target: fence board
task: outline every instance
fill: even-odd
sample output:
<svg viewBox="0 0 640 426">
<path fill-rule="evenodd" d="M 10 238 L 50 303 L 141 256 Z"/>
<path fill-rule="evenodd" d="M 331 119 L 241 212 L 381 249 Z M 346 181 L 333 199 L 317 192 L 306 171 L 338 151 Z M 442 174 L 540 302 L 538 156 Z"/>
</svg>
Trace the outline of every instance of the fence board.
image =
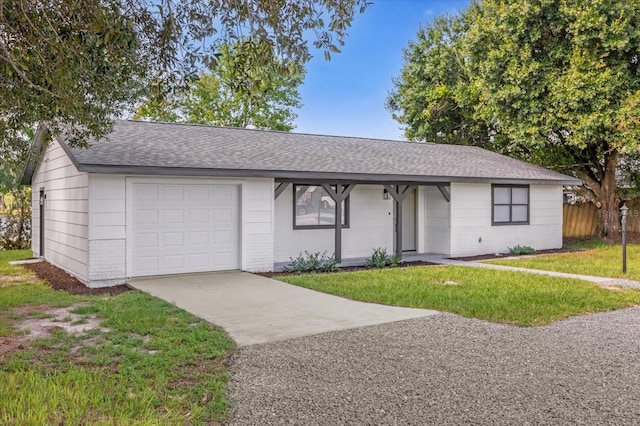
<svg viewBox="0 0 640 426">
<path fill-rule="evenodd" d="M 582 204 L 576 205 L 563 204 L 563 236 L 576 238 L 594 236 L 596 233 L 598 222 L 598 209 L 591 203 L 586 203 Z M 640 226 L 640 220 L 638 220 L 638 226 Z"/>
</svg>

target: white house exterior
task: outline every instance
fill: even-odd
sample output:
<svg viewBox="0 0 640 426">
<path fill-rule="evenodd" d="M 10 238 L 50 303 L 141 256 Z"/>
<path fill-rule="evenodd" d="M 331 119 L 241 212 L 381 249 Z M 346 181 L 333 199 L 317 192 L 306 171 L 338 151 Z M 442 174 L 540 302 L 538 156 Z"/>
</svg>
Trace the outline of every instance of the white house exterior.
<svg viewBox="0 0 640 426">
<path fill-rule="evenodd" d="M 389 252 L 433 253 L 453 257 L 503 252 L 516 245 L 530 246 L 538 250 L 562 247 L 562 185 L 578 183 L 575 179 L 474 147 L 423 144 L 161 123 L 123 121 L 115 123 L 113 135 L 103 141 L 93 141 L 90 149 L 69 149 L 63 137 L 49 138 L 46 127 L 41 126 L 34 141 L 34 155 L 23 176 L 23 182 L 33 187 L 33 252 L 92 287 L 116 285 L 131 277 L 223 270 L 269 271 L 306 251 L 335 253 L 342 259 L 369 257 L 374 248 L 383 247 Z M 334 223 L 339 209 L 344 222 Z M 335 205 L 342 195 L 345 202 Z"/>
</svg>

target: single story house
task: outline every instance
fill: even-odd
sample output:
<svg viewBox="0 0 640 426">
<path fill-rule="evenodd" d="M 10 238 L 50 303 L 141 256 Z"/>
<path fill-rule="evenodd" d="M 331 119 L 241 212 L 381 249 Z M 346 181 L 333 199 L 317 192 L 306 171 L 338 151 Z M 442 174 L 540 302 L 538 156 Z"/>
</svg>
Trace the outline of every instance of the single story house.
<svg viewBox="0 0 640 426">
<path fill-rule="evenodd" d="M 33 187 L 33 252 L 93 287 L 117 285 L 132 277 L 226 270 L 269 271 L 306 251 L 334 253 L 338 259 L 366 258 L 379 246 L 390 252 L 428 253 L 454 257 L 503 252 L 516 245 L 530 246 L 538 250 L 562 246 L 562 218 L 563 186 L 581 183 L 577 179 L 476 147 L 303 134 L 209 126 L 117 120 L 109 137 L 91 141 L 88 149 L 69 147 L 63 136 L 51 138 L 45 125 L 41 125 L 34 139 L 32 157 L 24 172 L 23 183 Z"/>
</svg>

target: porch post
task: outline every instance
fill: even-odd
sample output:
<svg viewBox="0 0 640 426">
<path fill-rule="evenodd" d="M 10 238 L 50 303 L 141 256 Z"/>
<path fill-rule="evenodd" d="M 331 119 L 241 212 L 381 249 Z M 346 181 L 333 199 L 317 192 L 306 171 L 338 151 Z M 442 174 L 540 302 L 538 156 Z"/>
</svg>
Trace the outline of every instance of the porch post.
<svg viewBox="0 0 640 426">
<path fill-rule="evenodd" d="M 328 184 L 324 184 L 322 185 L 325 191 L 329 194 L 336 204 L 335 211 L 336 215 L 335 220 L 335 248 L 334 253 L 335 259 L 340 263 L 342 259 L 341 253 L 342 239 L 341 231 L 342 227 L 342 203 L 348 196 L 355 186 L 355 184 L 347 184 L 345 185 L 338 183 L 335 190 Z"/>
<path fill-rule="evenodd" d="M 405 198 L 414 187 L 410 185 L 404 185 L 404 188 L 399 184 L 394 185 L 384 185 L 384 187 L 392 197 L 394 199 L 396 208 L 395 233 L 395 239 L 396 247 L 395 254 L 402 257 L 402 205 Z"/>
<path fill-rule="evenodd" d="M 334 251 L 335 259 L 339 262 L 341 262 L 342 232 L 341 234 L 342 224 L 342 203 L 339 196 L 334 198 L 335 203 L 335 228 Z M 336 188 L 336 193 L 341 195 L 342 191 L 342 185 L 337 183 Z"/>
</svg>

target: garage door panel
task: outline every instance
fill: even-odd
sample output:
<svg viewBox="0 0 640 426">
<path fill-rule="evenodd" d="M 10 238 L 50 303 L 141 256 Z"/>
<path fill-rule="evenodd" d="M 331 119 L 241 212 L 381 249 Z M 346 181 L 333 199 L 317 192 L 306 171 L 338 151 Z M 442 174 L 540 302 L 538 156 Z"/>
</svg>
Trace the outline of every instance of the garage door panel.
<svg viewBox="0 0 640 426">
<path fill-rule="evenodd" d="M 158 196 L 158 189 L 157 185 L 150 185 L 138 184 L 134 189 L 134 197 L 138 202 L 153 201 L 158 201 L 159 197 Z"/>
<path fill-rule="evenodd" d="M 185 245 L 184 242 L 184 233 L 182 232 L 167 232 L 169 233 L 164 233 L 164 245 L 169 247 L 174 246 L 178 246 L 182 247 Z"/>
<path fill-rule="evenodd" d="M 226 203 L 231 204 L 234 198 L 232 192 L 234 187 L 228 186 L 219 186 L 217 187 L 212 187 L 212 198 L 214 202 L 221 203 Z"/>
<path fill-rule="evenodd" d="M 207 232 L 203 232 L 199 231 L 201 232 L 190 232 L 188 236 L 188 244 L 195 245 L 193 246 L 209 245 L 210 243 L 209 233 Z"/>
<path fill-rule="evenodd" d="M 135 212 L 135 223 L 139 225 L 145 225 L 147 224 L 156 225 L 159 223 L 158 218 L 158 211 L 154 209 L 153 210 L 149 209 L 140 209 Z"/>
<path fill-rule="evenodd" d="M 137 233 L 135 237 L 137 245 L 142 248 L 151 247 L 158 247 L 159 241 L 158 233 L 152 232 L 154 233 Z"/>
<path fill-rule="evenodd" d="M 142 272 L 149 271 L 153 271 L 158 269 L 159 264 L 159 260 L 157 256 L 138 256 L 136 260 L 140 271 Z"/>
<path fill-rule="evenodd" d="M 164 201 L 175 202 L 181 202 L 185 200 L 184 194 L 184 190 L 183 186 L 173 185 L 168 185 L 163 187 Z"/>
<path fill-rule="evenodd" d="M 188 216 L 188 224 L 209 224 L 210 220 L 209 210 L 204 208 L 200 209 L 189 209 Z"/>
<path fill-rule="evenodd" d="M 140 276 L 236 269 L 239 265 L 238 187 L 234 185 L 198 184 L 167 184 L 133 183 L 133 213 L 132 276 Z"/>
<path fill-rule="evenodd" d="M 164 216 L 163 214 L 164 223 L 169 224 L 184 224 L 184 211 L 180 209 L 163 209 Z"/>
<path fill-rule="evenodd" d="M 210 254 L 205 252 L 206 253 L 197 253 L 189 255 L 189 266 L 196 268 L 207 268 L 209 264 Z"/>
</svg>

